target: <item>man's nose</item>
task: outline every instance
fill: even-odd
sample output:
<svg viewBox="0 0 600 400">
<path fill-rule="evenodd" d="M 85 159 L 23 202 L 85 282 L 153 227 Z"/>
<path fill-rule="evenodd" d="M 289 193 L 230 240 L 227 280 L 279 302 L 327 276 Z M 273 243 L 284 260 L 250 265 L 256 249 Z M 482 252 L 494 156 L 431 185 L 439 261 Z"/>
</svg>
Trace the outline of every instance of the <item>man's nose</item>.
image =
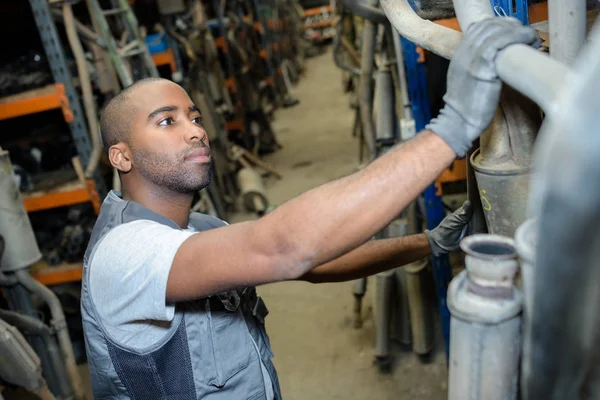
<svg viewBox="0 0 600 400">
<path fill-rule="evenodd" d="M 206 132 L 203 128 L 199 128 L 196 124 L 190 127 L 186 127 L 185 139 L 187 143 L 192 143 L 198 141 L 202 142 L 208 145 L 207 140 L 208 142 L 208 137 Z"/>
</svg>

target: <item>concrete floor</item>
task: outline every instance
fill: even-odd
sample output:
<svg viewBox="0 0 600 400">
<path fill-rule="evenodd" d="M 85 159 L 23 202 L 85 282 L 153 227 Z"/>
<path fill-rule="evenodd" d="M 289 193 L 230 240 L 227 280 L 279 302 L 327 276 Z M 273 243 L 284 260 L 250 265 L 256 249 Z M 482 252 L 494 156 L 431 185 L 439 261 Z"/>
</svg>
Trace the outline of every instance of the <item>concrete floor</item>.
<svg viewBox="0 0 600 400">
<path fill-rule="evenodd" d="M 374 286 L 371 280 L 364 305 L 366 320 L 363 328 L 357 330 L 352 327 L 353 294 L 351 282 L 345 283 L 314 285 L 302 282 L 287 282 L 263 286 L 257 289 L 271 310 L 266 323 L 275 355 L 274 362 L 279 374 L 283 395 L 286 400 L 324 399 L 360 400 L 364 399 L 383 400 L 393 399 L 440 400 L 446 398 L 447 384 L 447 369 L 440 339 L 430 362 L 424 365 L 414 353 L 396 350 L 396 366 L 391 374 L 381 374 L 373 364 L 374 331 L 371 308 Z M 276 111 L 273 127 L 284 149 L 264 158 L 283 174 L 283 180 L 268 180 L 267 185 L 269 200 L 276 206 L 307 190 L 355 171 L 358 166 L 358 140 L 351 136 L 354 114 L 349 105 L 349 95 L 343 92 L 341 72 L 335 67 L 330 49 L 326 53 L 307 60 L 305 74 L 293 92 L 301 102 L 296 107 Z M 236 222 L 251 217 L 247 215 L 235 215 L 230 222 Z"/>
</svg>

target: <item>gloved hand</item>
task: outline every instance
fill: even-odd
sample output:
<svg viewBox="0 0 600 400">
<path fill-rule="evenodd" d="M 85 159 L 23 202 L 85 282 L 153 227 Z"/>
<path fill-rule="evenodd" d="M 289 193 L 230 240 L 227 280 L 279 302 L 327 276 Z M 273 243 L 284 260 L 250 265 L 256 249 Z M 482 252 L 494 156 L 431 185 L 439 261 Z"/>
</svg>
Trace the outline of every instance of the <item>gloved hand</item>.
<svg viewBox="0 0 600 400">
<path fill-rule="evenodd" d="M 426 128 L 438 135 L 456 152 L 459 157 L 463 157 L 471 146 L 473 141 L 490 125 L 497 107 L 502 84 L 496 73 L 495 58 L 499 51 L 512 44 L 533 44 L 536 40 L 537 35 L 534 29 L 523 25 L 517 20 L 511 17 L 493 17 L 470 25 L 451 60 L 447 77 L 447 90 L 444 97 L 445 105 L 436 118 L 432 119 Z"/>
<path fill-rule="evenodd" d="M 471 203 L 467 199 L 463 205 L 451 214 L 445 217 L 439 225 L 432 230 L 424 230 L 431 247 L 433 255 L 438 256 L 454 250 L 458 249 L 462 234 L 464 228 L 471 218 L 473 213 L 473 209 Z"/>
</svg>

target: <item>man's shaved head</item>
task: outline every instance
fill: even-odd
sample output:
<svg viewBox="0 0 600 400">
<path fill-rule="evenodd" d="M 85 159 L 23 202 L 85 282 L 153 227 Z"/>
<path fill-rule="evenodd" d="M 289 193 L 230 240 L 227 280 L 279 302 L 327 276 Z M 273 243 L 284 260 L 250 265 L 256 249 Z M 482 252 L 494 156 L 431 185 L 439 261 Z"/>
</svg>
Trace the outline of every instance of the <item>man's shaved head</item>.
<svg viewBox="0 0 600 400">
<path fill-rule="evenodd" d="M 145 187 L 154 191 L 161 190 L 189 194 L 199 191 L 210 182 L 212 161 L 207 135 L 202 126 L 202 114 L 183 87 L 167 79 L 150 78 L 141 80 L 126 88 L 108 103 L 101 115 L 101 130 L 105 148 L 112 166 L 118 170 L 122 180 L 124 190 Z"/>
<path fill-rule="evenodd" d="M 128 143 L 131 132 L 131 115 L 135 112 L 133 103 L 129 101 L 132 94 L 139 88 L 147 84 L 159 81 L 168 81 L 168 79 L 151 77 L 139 80 L 121 91 L 118 95 L 111 99 L 102 111 L 100 121 L 100 126 L 104 149 L 107 153 L 110 147 L 120 142 Z"/>
</svg>

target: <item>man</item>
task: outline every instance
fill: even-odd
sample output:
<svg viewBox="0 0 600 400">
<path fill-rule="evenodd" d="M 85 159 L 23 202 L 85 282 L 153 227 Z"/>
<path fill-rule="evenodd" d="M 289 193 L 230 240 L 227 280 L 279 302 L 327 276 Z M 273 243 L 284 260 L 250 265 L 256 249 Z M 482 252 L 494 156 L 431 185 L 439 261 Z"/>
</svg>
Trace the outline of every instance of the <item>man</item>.
<svg viewBox="0 0 600 400">
<path fill-rule="evenodd" d="M 468 205 L 446 218 L 438 228 L 420 235 L 377 241 L 368 241 L 397 215 L 458 156 L 464 156 L 473 141 L 492 121 L 501 87 L 492 62 L 498 50 L 512 43 L 532 43 L 536 34 L 512 20 L 498 18 L 476 24 L 468 31 L 450 66 L 445 108 L 423 133 L 385 154 L 360 171 L 311 190 L 287 202 L 260 220 L 231 225 L 209 216 L 189 212 L 193 194 L 210 183 L 211 153 L 199 112 L 183 89 L 168 80 L 146 79 L 126 89 L 108 104 L 102 115 L 101 128 L 110 161 L 120 172 L 123 193 L 111 192 L 104 201 L 85 256 L 82 289 L 82 314 L 94 396 L 98 399 L 281 399 L 281 395 L 264 324 L 266 309 L 253 287 L 265 283 L 298 279 L 316 283 L 356 279 L 423 258 L 457 248 L 461 232 L 469 217 Z"/>
</svg>

